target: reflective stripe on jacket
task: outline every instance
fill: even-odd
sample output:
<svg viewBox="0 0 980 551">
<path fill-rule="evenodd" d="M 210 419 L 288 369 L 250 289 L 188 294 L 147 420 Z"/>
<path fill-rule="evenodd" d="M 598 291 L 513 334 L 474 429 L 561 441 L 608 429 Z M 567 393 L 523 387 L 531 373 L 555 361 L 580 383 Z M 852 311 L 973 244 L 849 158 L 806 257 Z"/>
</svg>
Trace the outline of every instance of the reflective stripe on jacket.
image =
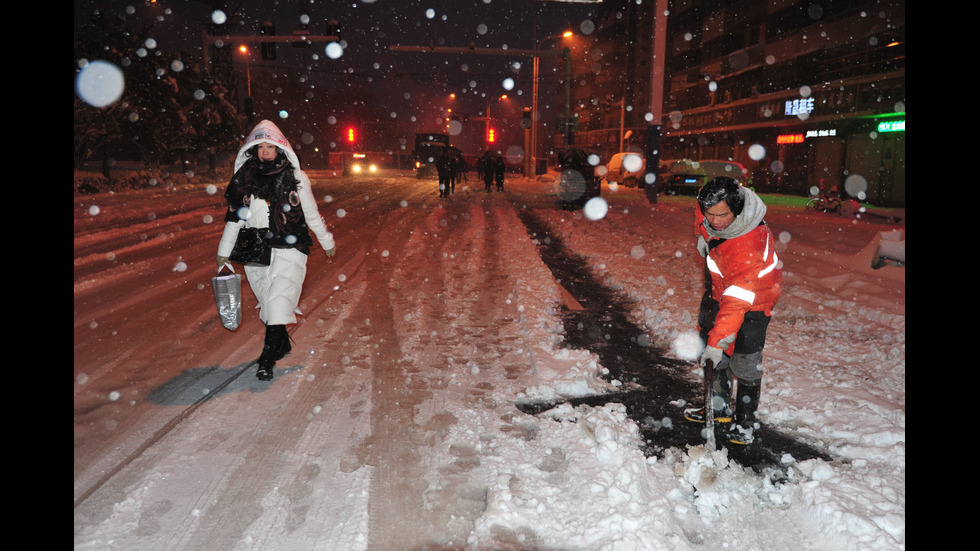
<svg viewBox="0 0 980 551">
<path fill-rule="evenodd" d="M 749 232 L 732 239 L 712 239 L 699 224 L 699 234 L 707 241 L 709 248 L 705 261 L 711 276 L 712 298 L 719 302 L 719 310 L 706 344 L 717 347 L 723 340 L 731 347 L 747 311 L 761 311 L 769 316 L 781 292 L 781 266 L 775 250 L 773 235 L 766 224 L 760 224 Z"/>
</svg>

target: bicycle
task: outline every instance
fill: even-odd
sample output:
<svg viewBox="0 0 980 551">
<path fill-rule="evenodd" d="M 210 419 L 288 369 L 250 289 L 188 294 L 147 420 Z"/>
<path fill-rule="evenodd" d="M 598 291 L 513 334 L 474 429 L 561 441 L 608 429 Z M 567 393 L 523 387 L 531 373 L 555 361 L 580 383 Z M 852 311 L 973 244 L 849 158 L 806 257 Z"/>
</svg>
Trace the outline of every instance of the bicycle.
<svg viewBox="0 0 980 551">
<path fill-rule="evenodd" d="M 806 204 L 805 209 L 807 211 L 813 210 L 819 212 L 840 214 L 842 210 L 842 202 L 838 192 L 836 186 L 832 187 L 829 192 L 825 190 L 822 184 L 819 187 L 819 192 L 811 197 Z"/>
</svg>

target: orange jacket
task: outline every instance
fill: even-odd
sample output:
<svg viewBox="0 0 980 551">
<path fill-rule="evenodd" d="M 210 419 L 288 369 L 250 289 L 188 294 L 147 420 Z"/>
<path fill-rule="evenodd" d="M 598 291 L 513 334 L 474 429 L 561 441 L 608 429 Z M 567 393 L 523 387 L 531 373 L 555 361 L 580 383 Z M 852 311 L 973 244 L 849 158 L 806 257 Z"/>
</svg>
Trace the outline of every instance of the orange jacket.
<svg viewBox="0 0 980 551">
<path fill-rule="evenodd" d="M 703 224 L 704 215 L 696 208 L 697 234 L 709 244 L 709 250 L 705 259 L 711 278 L 713 299 L 719 302 L 719 310 L 707 340 L 706 346 L 724 347 L 730 355 L 733 350 L 735 336 L 741 327 L 746 311 L 763 311 L 769 316 L 781 292 L 781 264 L 775 252 L 773 235 L 766 224 L 760 224 L 740 236 L 714 243 Z"/>
</svg>

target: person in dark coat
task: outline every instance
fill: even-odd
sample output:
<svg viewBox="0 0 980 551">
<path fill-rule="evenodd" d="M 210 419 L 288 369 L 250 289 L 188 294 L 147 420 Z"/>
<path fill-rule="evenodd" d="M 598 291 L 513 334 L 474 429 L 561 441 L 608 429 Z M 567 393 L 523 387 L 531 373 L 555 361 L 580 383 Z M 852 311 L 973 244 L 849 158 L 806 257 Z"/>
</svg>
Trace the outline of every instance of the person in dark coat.
<svg viewBox="0 0 980 551">
<path fill-rule="evenodd" d="M 446 194 L 455 194 L 455 185 L 459 177 L 459 166 L 462 159 L 459 156 L 458 150 L 450 149 L 448 157 L 449 187 Z"/>
<path fill-rule="evenodd" d="M 451 189 L 451 182 L 455 168 L 452 159 L 448 150 L 444 149 L 440 155 L 436 162 L 436 166 L 439 184 L 439 197 L 448 197 Z"/>
<path fill-rule="evenodd" d="M 498 192 L 502 192 L 504 189 L 504 182 L 505 164 L 501 156 L 498 156 L 495 162 L 494 171 L 494 178 L 496 186 Z"/>
<path fill-rule="evenodd" d="M 487 193 L 491 192 L 495 176 L 495 161 L 490 156 L 489 150 L 481 157 L 481 167 L 482 175 L 485 186 L 485 190 Z"/>
<path fill-rule="evenodd" d="M 459 182 L 462 184 L 467 183 L 467 173 L 469 168 L 461 152 L 455 150 L 455 159 L 453 192 L 454 194 L 455 182 Z"/>
</svg>

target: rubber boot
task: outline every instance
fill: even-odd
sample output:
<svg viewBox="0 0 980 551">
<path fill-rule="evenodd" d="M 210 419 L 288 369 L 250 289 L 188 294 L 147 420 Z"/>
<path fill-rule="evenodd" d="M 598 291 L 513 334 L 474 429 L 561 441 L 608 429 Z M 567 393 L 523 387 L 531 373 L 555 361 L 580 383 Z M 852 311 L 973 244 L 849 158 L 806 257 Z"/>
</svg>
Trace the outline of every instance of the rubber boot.
<svg viewBox="0 0 980 551">
<path fill-rule="evenodd" d="M 714 421 L 721 423 L 730 423 L 732 420 L 732 411 L 729 404 L 731 393 L 731 373 L 727 368 L 715 369 L 713 380 L 713 392 L 712 405 L 714 412 Z M 706 423 L 705 410 L 704 406 L 699 408 L 689 408 L 684 411 L 684 415 L 687 420 L 699 423 Z"/>
<path fill-rule="evenodd" d="M 748 445 L 754 441 L 754 430 L 758 428 L 755 416 L 755 412 L 758 407 L 761 389 L 759 382 L 753 385 L 748 384 L 740 379 L 737 388 L 733 422 L 729 431 L 729 441 L 734 444 Z"/>
</svg>

